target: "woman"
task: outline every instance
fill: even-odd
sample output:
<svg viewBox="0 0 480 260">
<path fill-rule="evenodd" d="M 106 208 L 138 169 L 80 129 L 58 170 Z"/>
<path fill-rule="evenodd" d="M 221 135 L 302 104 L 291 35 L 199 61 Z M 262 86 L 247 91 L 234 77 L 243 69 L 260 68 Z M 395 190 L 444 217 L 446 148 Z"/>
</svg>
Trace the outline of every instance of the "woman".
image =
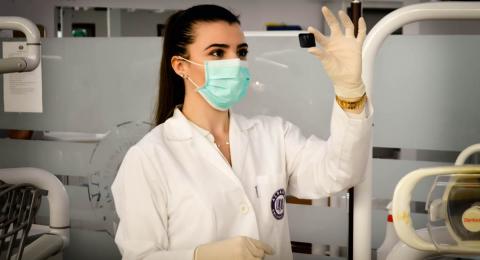
<svg viewBox="0 0 480 260">
<path fill-rule="evenodd" d="M 200 5 L 176 13 L 169 19 L 164 40 L 156 127 L 128 151 L 111 188 L 120 220 L 115 240 L 124 259 L 197 259 L 292 259 L 285 199 L 287 193 L 300 198 L 317 199 L 345 189 L 361 181 L 368 157 L 371 131 L 371 111 L 365 112 L 365 92 L 361 77 L 361 48 L 365 34 L 365 22 L 360 20 L 358 38 L 353 37 L 353 24 L 343 11 L 339 14 L 345 29 L 344 35 L 337 20 L 326 7 L 321 9 L 333 33 L 329 39 L 313 28 L 309 28 L 324 49 L 308 49 L 320 59 L 333 82 L 337 96 L 332 114 L 331 135 L 326 142 L 315 137 L 304 138 L 296 126 L 279 118 L 261 116 L 249 119 L 229 112 L 229 108 L 244 97 L 249 84 L 249 74 L 246 62 L 248 47 L 237 17 L 224 8 L 213 5 Z"/>
</svg>

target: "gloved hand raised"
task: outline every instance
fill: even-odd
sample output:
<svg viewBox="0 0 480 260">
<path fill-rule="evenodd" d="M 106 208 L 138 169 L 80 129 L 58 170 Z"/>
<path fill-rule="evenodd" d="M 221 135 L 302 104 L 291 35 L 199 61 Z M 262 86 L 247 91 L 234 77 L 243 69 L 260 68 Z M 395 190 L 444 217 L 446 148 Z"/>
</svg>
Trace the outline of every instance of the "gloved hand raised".
<svg viewBox="0 0 480 260">
<path fill-rule="evenodd" d="M 331 36 L 327 37 L 313 27 L 308 27 L 308 32 L 313 33 L 317 42 L 321 45 L 322 49 L 314 47 L 308 49 L 308 51 L 318 57 L 322 63 L 326 72 L 333 82 L 336 95 L 348 99 L 361 97 L 365 92 L 365 88 L 361 78 L 362 68 L 362 61 L 361 59 L 363 43 L 366 35 L 366 25 L 362 16 L 359 21 L 358 35 L 355 39 L 354 32 L 354 26 L 351 20 L 344 11 L 339 11 L 339 16 L 345 29 L 345 33 L 341 32 L 340 24 L 336 18 L 327 7 L 323 7 L 322 12 L 331 31 Z"/>
<path fill-rule="evenodd" d="M 227 259 L 232 260 L 258 260 L 262 259 L 266 254 L 273 255 L 273 249 L 267 244 L 261 241 L 247 237 L 241 236 L 229 239 L 215 242 L 199 246 L 195 250 L 195 255 L 194 260 L 223 260 Z"/>
</svg>

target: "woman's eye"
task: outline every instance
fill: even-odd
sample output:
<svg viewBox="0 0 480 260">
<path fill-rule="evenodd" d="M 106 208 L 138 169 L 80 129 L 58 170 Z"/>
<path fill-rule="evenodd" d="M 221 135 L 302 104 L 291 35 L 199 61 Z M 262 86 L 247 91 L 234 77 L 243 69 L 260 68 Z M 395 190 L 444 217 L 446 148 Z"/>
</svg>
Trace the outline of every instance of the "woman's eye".
<svg viewBox="0 0 480 260">
<path fill-rule="evenodd" d="M 210 55 L 221 58 L 222 56 L 223 58 L 224 52 L 224 51 L 220 49 L 216 50 L 215 50 L 210 53 Z"/>
<path fill-rule="evenodd" d="M 248 53 L 248 50 L 247 49 L 243 49 L 238 51 L 238 56 L 241 57 L 246 57 Z"/>
</svg>

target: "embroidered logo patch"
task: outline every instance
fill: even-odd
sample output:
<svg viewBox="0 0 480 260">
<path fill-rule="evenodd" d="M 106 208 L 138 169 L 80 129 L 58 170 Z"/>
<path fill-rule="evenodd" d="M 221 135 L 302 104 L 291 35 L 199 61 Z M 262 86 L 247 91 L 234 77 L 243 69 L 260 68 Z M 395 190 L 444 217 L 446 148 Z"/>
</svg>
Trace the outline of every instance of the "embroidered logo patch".
<svg viewBox="0 0 480 260">
<path fill-rule="evenodd" d="M 279 220 L 283 218 L 284 214 L 285 196 L 285 190 L 282 188 L 281 188 L 274 193 L 271 200 L 271 210 L 274 217 Z"/>
</svg>

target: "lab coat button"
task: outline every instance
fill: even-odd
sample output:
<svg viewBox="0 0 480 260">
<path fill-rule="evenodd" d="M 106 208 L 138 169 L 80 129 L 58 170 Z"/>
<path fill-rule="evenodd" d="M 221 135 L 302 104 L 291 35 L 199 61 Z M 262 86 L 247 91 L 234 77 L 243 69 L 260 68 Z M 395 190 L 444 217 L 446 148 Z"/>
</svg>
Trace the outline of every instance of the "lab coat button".
<svg viewBox="0 0 480 260">
<path fill-rule="evenodd" d="M 249 210 L 248 205 L 244 204 L 241 204 L 240 207 L 240 212 L 243 214 L 247 214 Z"/>
</svg>

